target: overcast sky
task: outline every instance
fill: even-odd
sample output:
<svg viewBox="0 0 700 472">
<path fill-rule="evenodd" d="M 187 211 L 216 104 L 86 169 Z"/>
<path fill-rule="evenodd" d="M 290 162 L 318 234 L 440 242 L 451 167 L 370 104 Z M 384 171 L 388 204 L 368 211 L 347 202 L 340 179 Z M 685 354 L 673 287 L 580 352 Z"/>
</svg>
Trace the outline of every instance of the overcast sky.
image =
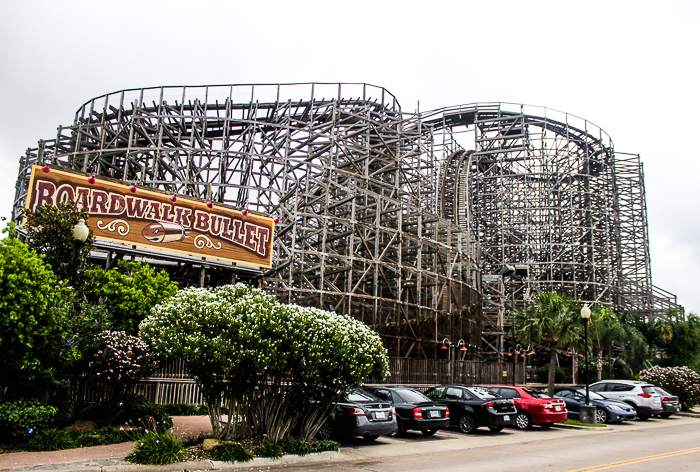
<svg viewBox="0 0 700 472">
<path fill-rule="evenodd" d="M 55 138 L 57 126 L 72 124 L 76 109 L 90 98 L 120 89 L 165 85 L 303 82 L 364 82 L 385 87 L 397 97 L 405 111 L 424 110 L 473 102 L 502 101 L 544 106 L 573 114 L 597 124 L 611 136 L 617 151 L 640 154 L 645 166 L 653 283 L 675 294 L 688 311 L 700 313 L 700 208 L 696 203 L 700 162 L 699 123 L 700 2 L 536 1 L 323 1 L 121 1 L 117 2 L 0 0 L 0 215 L 10 217 L 19 158 L 40 139 Z"/>
</svg>

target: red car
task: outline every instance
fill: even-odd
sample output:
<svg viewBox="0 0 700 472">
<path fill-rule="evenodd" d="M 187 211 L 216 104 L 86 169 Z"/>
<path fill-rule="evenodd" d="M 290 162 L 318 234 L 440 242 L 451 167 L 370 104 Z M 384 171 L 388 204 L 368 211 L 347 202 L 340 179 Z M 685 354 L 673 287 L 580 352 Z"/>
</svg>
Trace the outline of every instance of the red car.
<svg viewBox="0 0 700 472">
<path fill-rule="evenodd" d="M 487 388 L 498 393 L 501 397 L 513 399 L 518 412 L 515 419 L 515 425 L 520 429 L 530 429 L 533 424 L 539 425 L 543 428 L 549 428 L 556 422 L 562 422 L 567 420 L 568 414 L 564 400 L 547 396 L 547 394 L 528 388 L 512 386 L 495 386 Z"/>
</svg>

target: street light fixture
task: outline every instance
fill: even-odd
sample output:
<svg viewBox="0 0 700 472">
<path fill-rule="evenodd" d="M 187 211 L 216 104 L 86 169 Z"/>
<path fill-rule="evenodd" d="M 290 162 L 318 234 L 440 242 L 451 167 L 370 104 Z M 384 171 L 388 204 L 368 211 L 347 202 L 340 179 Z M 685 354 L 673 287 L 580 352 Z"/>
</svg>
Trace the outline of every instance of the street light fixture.
<svg viewBox="0 0 700 472">
<path fill-rule="evenodd" d="M 81 218 L 77 224 L 73 227 L 74 247 L 75 245 L 74 256 L 74 261 L 73 284 L 74 288 L 77 283 L 79 261 L 80 257 L 80 251 L 84 243 L 88 239 L 90 230 L 85 223 L 85 220 Z"/>
<path fill-rule="evenodd" d="M 587 328 L 591 315 L 591 311 L 587 304 L 583 304 L 585 305 L 581 309 L 581 317 L 585 320 L 584 329 L 585 356 L 586 368 L 586 405 L 589 405 L 589 386 L 590 382 L 589 375 L 589 368 L 588 349 L 587 332 Z"/>
</svg>

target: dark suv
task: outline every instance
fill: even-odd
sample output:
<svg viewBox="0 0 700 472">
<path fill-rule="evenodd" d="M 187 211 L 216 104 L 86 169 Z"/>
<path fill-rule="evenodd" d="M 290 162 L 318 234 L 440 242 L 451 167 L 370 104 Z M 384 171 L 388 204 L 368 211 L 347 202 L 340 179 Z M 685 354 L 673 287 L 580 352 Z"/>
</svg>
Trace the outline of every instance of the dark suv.
<svg viewBox="0 0 700 472">
<path fill-rule="evenodd" d="M 653 385 L 641 381 L 623 380 L 604 380 L 590 385 L 590 390 L 600 394 L 608 399 L 621 401 L 634 407 L 636 411 L 638 420 L 646 420 L 653 415 L 658 415 L 664 413 L 661 398 Z"/>
</svg>

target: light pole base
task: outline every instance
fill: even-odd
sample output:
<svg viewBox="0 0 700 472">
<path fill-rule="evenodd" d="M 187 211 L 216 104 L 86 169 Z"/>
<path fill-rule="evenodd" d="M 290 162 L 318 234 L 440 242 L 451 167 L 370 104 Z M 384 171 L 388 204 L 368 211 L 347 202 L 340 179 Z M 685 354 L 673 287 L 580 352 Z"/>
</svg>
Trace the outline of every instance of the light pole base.
<svg viewBox="0 0 700 472">
<path fill-rule="evenodd" d="M 592 405 L 581 405 L 579 410 L 580 412 L 580 422 L 587 424 L 597 424 L 596 417 L 596 406 Z"/>
</svg>

